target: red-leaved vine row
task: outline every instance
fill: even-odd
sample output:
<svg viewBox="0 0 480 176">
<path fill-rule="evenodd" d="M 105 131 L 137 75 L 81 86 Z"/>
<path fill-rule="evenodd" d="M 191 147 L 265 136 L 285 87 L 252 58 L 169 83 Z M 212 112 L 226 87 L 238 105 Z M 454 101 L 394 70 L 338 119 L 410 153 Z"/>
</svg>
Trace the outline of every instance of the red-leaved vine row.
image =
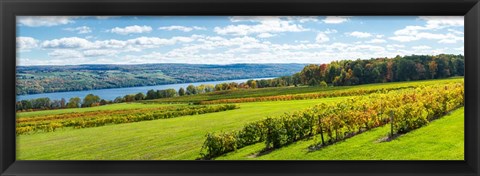
<svg viewBox="0 0 480 176">
<path fill-rule="evenodd" d="M 381 88 L 373 89 L 368 89 L 346 90 L 340 90 L 324 92 L 317 93 L 299 94 L 284 95 L 268 96 L 258 97 L 238 98 L 226 99 L 214 100 L 210 100 L 200 101 L 199 104 L 213 104 L 234 103 L 257 102 L 268 101 L 280 101 L 301 100 L 314 99 L 334 97 L 349 96 L 353 96 L 364 95 L 373 93 L 381 91 L 385 92 L 386 91 L 399 90 L 401 89 L 414 88 L 414 86 L 406 86 L 404 87 Z"/>
<path fill-rule="evenodd" d="M 72 113 L 57 115 L 46 116 L 43 121 L 31 121 L 24 119 L 17 123 L 16 132 L 17 135 L 40 131 L 49 132 L 54 131 L 59 128 L 67 127 L 80 128 L 94 127 L 103 126 L 109 124 L 116 124 L 136 122 L 150 120 L 163 119 L 191 115 L 210 113 L 231 110 L 239 108 L 238 105 L 230 105 L 202 106 L 183 106 L 172 108 L 159 108 L 154 110 L 150 109 L 126 110 L 120 110 L 124 113 L 112 113 L 108 111 L 101 113 L 96 112 L 93 116 L 91 113 L 86 113 L 92 116 L 85 116 L 80 113 Z M 76 118 L 70 118 L 72 117 L 78 117 Z"/>
</svg>

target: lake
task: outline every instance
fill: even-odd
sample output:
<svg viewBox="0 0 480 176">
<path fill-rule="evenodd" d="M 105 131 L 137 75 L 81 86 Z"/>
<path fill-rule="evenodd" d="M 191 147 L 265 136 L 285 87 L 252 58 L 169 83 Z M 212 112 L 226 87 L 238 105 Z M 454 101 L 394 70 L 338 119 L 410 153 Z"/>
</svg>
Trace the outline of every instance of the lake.
<svg viewBox="0 0 480 176">
<path fill-rule="evenodd" d="M 238 83 L 245 82 L 252 79 L 254 80 L 267 79 L 273 79 L 271 78 L 252 78 L 248 79 L 244 79 L 230 80 L 218 81 L 200 82 L 192 83 L 170 84 L 152 86 L 132 87 L 123 88 L 101 89 L 81 91 L 60 92 L 50 93 L 35 94 L 25 95 L 18 95 L 16 101 L 18 101 L 39 98 L 43 98 L 47 97 L 51 100 L 59 100 L 63 98 L 67 100 L 73 97 L 79 97 L 82 99 L 88 94 L 92 94 L 100 96 L 100 98 L 107 100 L 113 100 L 119 96 L 124 96 L 130 94 L 135 94 L 141 92 L 146 94 L 148 90 L 154 89 L 155 90 L 159 90 L 172 88 L 178 91 L 178 89 L 182 87 L 185 88 L 191 84 L 197 86 L 203 84 L 213 84 L 213 85 L 226 82 L 234 82 Z"/>
</svg>

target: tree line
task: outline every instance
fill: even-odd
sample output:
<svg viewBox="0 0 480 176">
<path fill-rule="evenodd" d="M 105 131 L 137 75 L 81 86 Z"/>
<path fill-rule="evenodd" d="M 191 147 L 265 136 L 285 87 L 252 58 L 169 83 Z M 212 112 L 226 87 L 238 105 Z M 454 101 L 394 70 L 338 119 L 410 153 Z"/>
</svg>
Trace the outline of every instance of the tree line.
<svg viewBox="0 0 480 176">
<path fill-rule="evenodd" d="M 108 101 L 100 98 L 98 95 L 88 94 L 82 99 L 78 97 L 72 97 L 67 101 L 63 98 L 59 100 L 52 100 L 48 97 L 25 100 L 23 100 L 16 102 L 16 110 L 18 111 L 39 110 L 58 109 L 71 108 L 90 107 L 104 105 L 112 103 L 112 101 Z"/>
<path fill-rule="evenodd" d="M 464 76 L 464 55 L 439 54 L 434 56 L 426 55 L 397 56 L 394 58 L 379 58 L 367 60 L 348 60 L 334 61 L 329 64 L 324 64 L 316 65 L 312 64 L 308 65 L 300 72 L 293 75 L 291 79 L 295 85 L 300 84 L 313 86 L 320 85 L 346 86 L 362 84 L 421 80 L 445 78 L 455 76 Z"/>
<path fill-rule="evenodd" d="M 304 67 L 301 71 L 290 76 L 284 76 L 272 79 L 250 80 L 244 83 L 229 85 L 223 84 L 215 86 L 216 90 L 226 90 L 240 88 L 260 88 L 273 87 L 296 86 L 318 86 L 322 87 L 333 86 L 346 86 L 375 83 L 423 80 L 428 79 L 437 79 L 446 78 L 454 76 L 464 76 L 464 55 L 442 54 L 437 55 L 423 55 L 397 56 L 393 58 L 374 58 L 367 60 L 347 60 L 333 61 L 328 64 L 310 64 Z M 217 89 L 217 86 L 221 88 L 227 87 L 227 89 Z"/>
<path fill-rule="evenodd" d="M 17 101 L 16 106 L 16 110 L 19 111 L 44 110 L 56 109 L 73 108 L 78 108 L 99 106 L 108 104 L 117 103 L 132 102 L 144 100 L 150 100 L 162 98 L 169 98 L 179 96 L 186 96 L 207 93 L 216 91 L 229 90 L 240 88 L 238 83 L 234 82 L 229 83 L 223 83 L 215 85 L 209 84 L 204 84 L 196 86 L 191 84 L 185 88 L 181 87 L 178 91 L 172 88 L 168 89 L 156 90 L 152 89 L 147 91 L 146 94 L 140 92 L 136 94 L 130 94 L 123 96 L 118 96 L 113 100 L 109 100 L 101 99 L 98 95 L 90 94 L 87 95 L 82 99 L 78 97 L 72 97 L 67 101 L 63 98 L 60 100 L 52 100 L 48 97 Z M 242 82 L 240 85 L 245 85 Z"/>
</svg>

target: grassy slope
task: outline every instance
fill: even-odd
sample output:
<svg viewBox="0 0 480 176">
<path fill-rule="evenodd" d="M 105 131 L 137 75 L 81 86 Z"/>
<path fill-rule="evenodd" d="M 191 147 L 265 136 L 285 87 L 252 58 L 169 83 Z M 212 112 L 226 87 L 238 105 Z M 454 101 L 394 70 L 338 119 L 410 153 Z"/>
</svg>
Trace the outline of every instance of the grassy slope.
<svg viewBox="0 0 480 176">
<path fill-rule="evenodd" d="M 251 153 L 255 153 L 264 148 L 264 144 L 262 143 L 247 147 L 218 158 L 216 159 L 225 160 L 246 160 L 250 159 L 269 160 L 282 160 L 286 159 L 291 160 L 384 160 L 464 160 L 464 107 L 452 112 L 448 115 L 432 122 L 428 125 L 399 137 L 393 141 L 380 143 L 376 141 L 387 135 L 389 130 L 388 126 L 377 128 L 344 141 L 313 152 L 308 152 L 307 147 L 314 143 L 312 139 L 301 141 L 274 151 L 256 158 L 248 157 Z"/>
<path fill-rule="evenodd" d="M 353 86 L 342 86 L 322 88 L 320 87 L 278 87 L 272 88 L 250 89 L 244 89 L 215 92 L 190 96 L 185 96 L 159 99 L 150 101 L 151 102 L 196 102 L 206 100 L 230 99 L 235 98 L 255 97 L 280 95 L 297 94 L 313 93 L 323 91 L 321 92 L 325 92 L 343 90 L 374 89 L 384 88 L 401 87 L 421 85 L 427 85 L 444 83 L 451 82 L 463 82 L 463 77 L 451 77 L 453 78 L 431 80 L 427 80 L 404 82 L 378 83 L 372 84 L 368 84 Z"/>
<path fill-rule="evenodd" d="M 198 157 L 207 132 L 222 131 L 232 130 L 241 128 L 245 123 L 262 119 L 270 115 L 278 115 L 288 111 L 292 111 L 306 108 L 324 101 L 337 101 L 345 98 L 338 98 L 307 100 L 272 102 L 268 102 L 246 103 L 240 104 L 240 109 L 230 111 L 191 116 L 176 118 L 106 126 L 93 128 L 79 129 L 68 129 L 50 133 L 41 133 L 29 135 L 21 135 L 17 137 L 17 159 L 24 160 L 46 160 L 50 159 L 69 160 L 89 160 L 93 159 L 114 160 L 126 160 L 137 159 L 141 160 L 160 159 L 194 159 Z"/>
<path fill-rule="evenodd" d="M 121 103 L 117 104 L 113 104 L 102 106 L 93 107 L 85 108 L 79 108 L 61 109 L 55 110 L 37 111 L 27 112 L 17 113 L 17 118 L 24 117 L 32 117 L 44 115 L 62 114 L 66 113 L 79 112 L 88 112 L 92 111 L 109 110 L 117 110 L 130 109 L 147 108 L 151 108 L 163 106 L 170 106 L 174 105 L 177 106 L 180 104 L 153 104 L 133 103 Z"/>
</svg>

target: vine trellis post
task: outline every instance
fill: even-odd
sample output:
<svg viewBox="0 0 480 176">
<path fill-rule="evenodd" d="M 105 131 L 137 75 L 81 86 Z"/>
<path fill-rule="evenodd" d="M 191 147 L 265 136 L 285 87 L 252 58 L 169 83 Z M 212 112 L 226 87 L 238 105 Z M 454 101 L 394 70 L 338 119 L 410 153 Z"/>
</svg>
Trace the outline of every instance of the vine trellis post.
<svg viewBox="0 0 480 176">
<path fill-rule="evenodd" d="M 394 121 L 394 112 L 392 111 L 390 111 L 390 121 L 391 127 L 390 134 L 390 138 L 393 138 L 394 132 L 394 125 L 393 127 Z"/>
</svg>

